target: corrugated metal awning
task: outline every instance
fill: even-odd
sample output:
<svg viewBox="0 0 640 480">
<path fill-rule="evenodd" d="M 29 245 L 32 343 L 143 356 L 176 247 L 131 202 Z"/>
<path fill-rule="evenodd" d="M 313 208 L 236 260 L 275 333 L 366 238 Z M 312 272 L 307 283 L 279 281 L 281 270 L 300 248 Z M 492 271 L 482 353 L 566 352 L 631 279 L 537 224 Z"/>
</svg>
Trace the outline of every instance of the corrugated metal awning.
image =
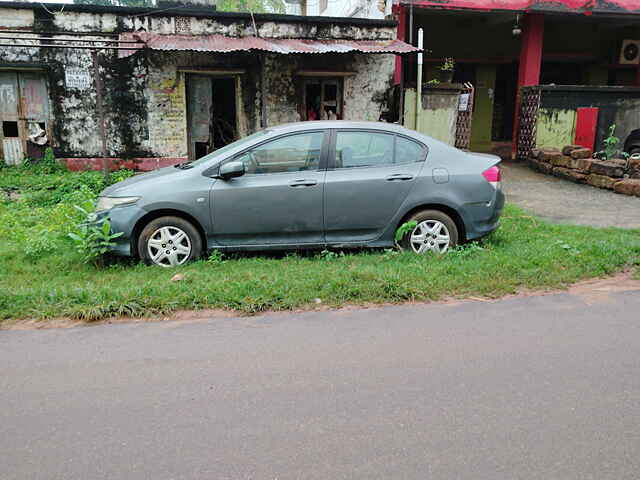
<svg viewBox="0 0 640 480">
<path fill-rule="evenodd" d="M 143 41 L 147 49 L 165 51 L 193 51 L 223 53 L 227 53 L 243 51 L 260 51 L 281 54 L 311 54 L 356 52 L 382 54 L 403 54 L 419 52 L 419 49 L 399 40 L 359 40 L 283 39 L 251 37 L 228 37 L 221 35 L 165 35 L 153 33 L 140 32 L 134 33 L 122 34 L 120 39 L 135 39 Z M 118 53 L 121 58 L 131 55 L 134 51 L 123 50 Z"/>
</svg>

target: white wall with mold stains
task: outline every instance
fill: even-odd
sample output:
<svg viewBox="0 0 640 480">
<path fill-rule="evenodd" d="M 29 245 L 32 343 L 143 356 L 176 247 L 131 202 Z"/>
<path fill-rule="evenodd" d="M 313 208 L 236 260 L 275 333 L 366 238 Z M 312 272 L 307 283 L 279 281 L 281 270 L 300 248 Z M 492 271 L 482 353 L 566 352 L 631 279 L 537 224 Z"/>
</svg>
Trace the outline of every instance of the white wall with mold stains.
<svg viewBox="0 0 640 480">
<path fill-rule="evenodd" d="M 344 81 L 344 120 L 378 121 L 385 106 L 378 98 L 385 96 L 390 86 L 390 82 L 395 68 L 395 55 L 355 55 L 352 70 L 357 72 L 355 76 L 346 77 Z"/>
<path fill-rule="evenodd" d="M 34 23 L 34 14 L 33 10 L 9 9 L 3 9 L 3 11 L 0 15 L 0 28 L 6 29 L 19 28 L 24 28 L 33 27 Z"/>
</svg>

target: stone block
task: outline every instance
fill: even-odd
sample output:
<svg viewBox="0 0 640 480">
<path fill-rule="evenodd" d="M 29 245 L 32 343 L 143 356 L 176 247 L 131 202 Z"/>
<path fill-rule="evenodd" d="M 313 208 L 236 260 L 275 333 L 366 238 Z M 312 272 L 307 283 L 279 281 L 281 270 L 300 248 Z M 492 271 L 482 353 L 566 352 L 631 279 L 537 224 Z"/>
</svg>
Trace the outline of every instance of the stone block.
<svg viewBox="0 0 640 480">
<path fill-rule="evenodd" d="M 586 179 L 587 183 L 593 186 L 600 188 L 613 189 L 615 184 L 619 179 L 612 178 L 607 176 L 595 174 L 592 173 L 588 175 Z"/>
<path fill-rule="evenodd" d="M 614 185 L 614 190 L 615 192 L 627 195 L 632 195 L 640 197 L 640 179 L 625 179 L 618 182 Z"/>
<path fill-rule="evenodd" d="M 628 164 L 628 173 L 633 177 L 637 176 L 635 175 L 640 175 L 640 159 L 629 159 Z M 640 177 L 636 177 L 636 178 L 640 178 Z"/>
<path fill-rule="evenodd" d="M 586 179 L 587 175 L 571 169 L 562 167 L 554 167 L 553 170 L 553 175 L 566 180 L 571 181 L 575 183 L 586 183 Z"/>
<path fill-rule="evenodd" d="M 555 167 L 560 167 L 569 168 L 572 159 L 568 156 L 562 155 L 561 156 L 557 156 L 551 159 L 550 163 Z"/>
<path fill-rule="evenodd" d="M 550 163 L 553 158 L 560 157 L 562 156 L 562 154 L 559 150 L 555 149 L 541 149 L 538 158 L 539 161 Z"/>
<path fill-rule="evenodd" d="M 624 167 L 614 162 L 610 161 L 594 161 L 591 165 L 591 173 L 609 177 L 621 178 L 624 174 Z"/>
<path fill-rule="evenodd" d="M 578 145 L 566 145 L 562 150 L 562 154 L 565 155 L 570 155 L 573 150 L 575 150 L 583 148 L 582 146 Z"/>
<path fill-rule="evenodd" d="M 594 160 L 592 159 L 571 159 L 569 166 L 569 168 L 576 170 L 582 173 L 590 173 L 591 167 Z"/>
<path fill-rule="evenodd" d="M 529 165 L 533 170 L 546 174 L 550 174 L 553 168 L 551 164 L 539 161 L 540 160 L 530 159 L 529 161 Z"/>
<path fill-rule="evenodd" d="M 575 149 L 571 151 L 570 156 L 575 159 L 580 159 L 593 157 L 592 156 L 593 153 L 591 149 L 587 148 L 578 148 L 580 149 Z"/>
</svg>

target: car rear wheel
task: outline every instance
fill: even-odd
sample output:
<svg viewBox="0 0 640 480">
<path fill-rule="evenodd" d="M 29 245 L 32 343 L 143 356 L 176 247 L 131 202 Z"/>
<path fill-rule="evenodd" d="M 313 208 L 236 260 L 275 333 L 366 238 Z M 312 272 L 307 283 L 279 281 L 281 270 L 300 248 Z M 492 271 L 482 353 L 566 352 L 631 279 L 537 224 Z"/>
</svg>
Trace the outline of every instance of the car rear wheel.
<svg viewBox="0 0 640 480">
<path fill-rule="evenodd" d="M 182 265 L 194 259 L 199 258 L 202 252 L 202 242 L 199 232 L 190 222 L 178 217 L 167 216 L 155 219 L 145 226 L 138 240 L 138 253 L 141 259 L 148 265 L 154 264 L 164 267 L 173 267 Z"/>
<path fill-rule="evenodd" d="M 451 248 L 458 244 L 459 236 L 457 227 L 455 223 L 449 216 L 438 210 L 425 210 L 416 213 L 409 218 L 408 222 L 415 221 L 417 225 L 410 233 L 406 235 L 400 244 L 403 249 L 411 251 L 418 254 L 424 254 L 429 252 L 439 254 L 444 254 Z"/>
</svg>

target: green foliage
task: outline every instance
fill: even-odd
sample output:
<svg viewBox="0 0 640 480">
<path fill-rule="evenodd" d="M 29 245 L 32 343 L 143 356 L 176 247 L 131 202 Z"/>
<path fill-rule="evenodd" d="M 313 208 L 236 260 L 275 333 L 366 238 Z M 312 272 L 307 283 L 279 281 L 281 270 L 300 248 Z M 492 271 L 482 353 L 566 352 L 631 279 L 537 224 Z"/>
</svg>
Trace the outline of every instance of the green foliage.
<svg viewBox="0 0 640 480">
<path fill-rule="evenodd" d="M 214 249 L 210 254 L 206 262 L 210 265 L 219 265 L 225 262 L 224 255 L 220 250 Z"/>
<path fill-rule="evenodd" d="M 619 150 L 618 146 L 620 142 L 619 138 L 615 136 L 616 125 L 612 124 L 609 128 L 609 134 L 603 141 L 604 146 L 603 150 L 599 151 L 594 154 L 594 157 L 604 160 L 610 160 L 614 158 L 627 158 L 628 154 L 625 152 Z"/>
<path fill-rule="evenodd" d="M 326 262 L 330 262 L 338 259 L 345 256 L 344 252 L 340 251 L 341 252 L 330 251 L 332 250 L 323 249 L 317 256 L 318 259 Z"/>
<path fill-rule="evenodd" d="M 99 258 L 109 251 L 110 248 L 116 244 L 113 240 L 123 235 L 122 232 L 115 233 L 111 233 L 111 226 L 109 220 L 103 220 L 100 222 L 95 222 L 93 211 L 93 203 L 87 202 L 82 206 L 74 206 L 81 214 L 83 218 L 81 222 L 77 223 L 68 235 L 74 242 L 76 249 L 81 255 L 85 263 L 99 263 Z"/>
<path fill-rule="evenodd" d="M 445 57 L 444 61 L 440 67 L 438 68 L 442 71 L 453 71 L 455 67 L 455 60 L 451 57 Z"/>
<path fill-rule="evenodd" d="M 413 231 L 417 226 L 417 222 L 415 221 L 404 222 L 396 231 L 395 234 L 395 239 L 396 243 L 400 242 L 404 239 L 406 235 Z"/>
<path fill-rule="evenodd" d="M 224 11 L 248 12 L 259 13 L 285 13 L 285 5 L 283 0 L 219 0 L 216 5 L 217 10 Z"/>
</svg>

